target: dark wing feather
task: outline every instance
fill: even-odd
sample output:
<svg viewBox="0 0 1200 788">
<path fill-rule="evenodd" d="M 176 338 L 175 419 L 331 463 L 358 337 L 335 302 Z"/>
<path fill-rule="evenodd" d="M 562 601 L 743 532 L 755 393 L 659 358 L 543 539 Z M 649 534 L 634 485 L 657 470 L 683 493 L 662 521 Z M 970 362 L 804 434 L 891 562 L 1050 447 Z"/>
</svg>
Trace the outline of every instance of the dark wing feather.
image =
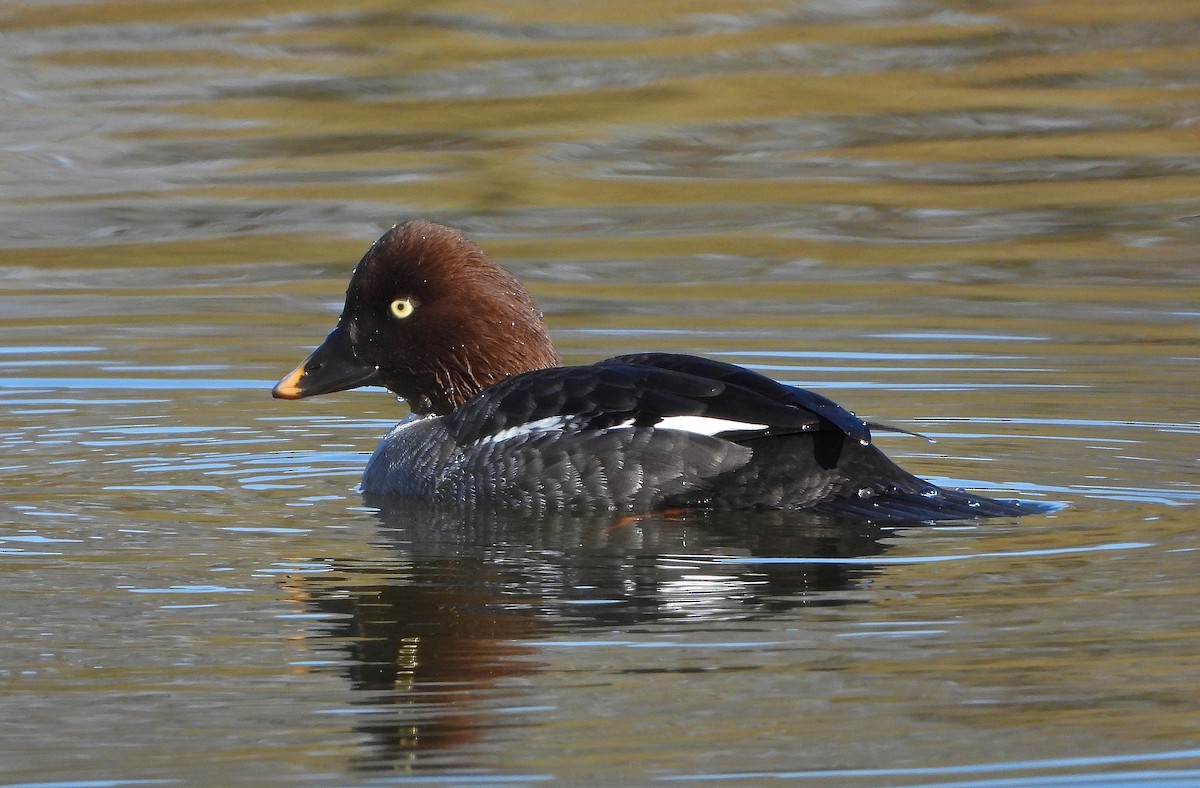
<svg viewBox="0 0 1200 788">
<path fill-rule="evenodd" d="M 725 383 L 773 402 L 804 411 L 827 423 L 818 426 L 833 426 L 851 437 L 866 443 L 871 441 L 870 428 L 863 420 L 826 397 L 810 391 L 784 384 L 740 366 L 689 355 L 664 353 L 644 353 L 618 356 L 601 363 L 633 364 L 680 372 Z M 752 420 L 743 416 L 741 420 Z"/>
<path fill-rule="evenodd" d="M 497 383 L 445 418 L 452 437 L 462 446 L 518 426 L 554 417 L 571 417 L 578 429 L 602 429 L 633 421 L 635 426 L 653 426 L 658 420 L 673 416 L 698 416 L 767 425 L 765 429 L 721 433 L 724 438 L 740 441 L 764 436 L 835 429 L 866 443 L 871 433 L 864 422 L 821 395 L 784 385 L 740 367 L 695 357 L 658 353 L 616 357 L 590 366 L 552 368 L 526 373 Z"/>
</svg>

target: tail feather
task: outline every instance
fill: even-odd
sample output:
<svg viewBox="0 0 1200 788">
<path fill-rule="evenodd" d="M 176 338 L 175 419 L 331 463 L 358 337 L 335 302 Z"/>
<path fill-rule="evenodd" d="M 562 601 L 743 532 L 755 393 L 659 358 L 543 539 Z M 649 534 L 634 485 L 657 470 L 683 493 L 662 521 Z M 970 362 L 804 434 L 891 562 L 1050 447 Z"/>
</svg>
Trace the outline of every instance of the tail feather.
<svg viewBox="0 0 1200 788">
<path fill-rule="evenodd" d="M 825 500 L 815 505 L 813 510 L 826 514 L 878 521 L 903 522 L 937 521 L 975 519 L 982 517 L 1015 517 L 1054 511 L 1057 507 L 1051 504 L 1014 500 L 999 500 L 962 491 L 941 489 L 930 485 L 923 493 L 898 490 L 878 493 L 868 497 L 838 497 Z"/>
</svg>

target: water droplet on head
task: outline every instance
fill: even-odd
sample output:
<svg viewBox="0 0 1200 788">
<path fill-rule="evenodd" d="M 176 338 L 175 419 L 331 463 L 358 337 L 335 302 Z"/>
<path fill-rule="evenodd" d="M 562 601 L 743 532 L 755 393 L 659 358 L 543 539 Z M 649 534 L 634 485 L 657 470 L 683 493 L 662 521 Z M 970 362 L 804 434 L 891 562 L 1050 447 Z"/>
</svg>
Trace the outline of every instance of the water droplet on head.
<svg viewBox="0 0 1200 788">
<path fill-rule="evenodd" d="M 936 488 L 926 488 L 921 491 L 920 494 L 923 497 L 929 498 L 933 498 L 938 496 L 939 492 Z"/>
<path fill-rule="evenodd" d="M 876 494 L 874 490 L 870 488 L 866 487 L 862 487 L 857 490 L 858 497 L 863 499 L 872 498 Z"/>
</svg>

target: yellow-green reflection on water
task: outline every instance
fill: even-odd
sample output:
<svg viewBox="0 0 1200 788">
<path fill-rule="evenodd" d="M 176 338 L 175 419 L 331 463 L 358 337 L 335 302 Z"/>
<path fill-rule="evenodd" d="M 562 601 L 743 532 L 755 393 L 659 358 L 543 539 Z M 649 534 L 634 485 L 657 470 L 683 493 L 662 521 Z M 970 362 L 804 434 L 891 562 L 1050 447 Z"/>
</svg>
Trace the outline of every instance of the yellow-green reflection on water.
<svg viewBox="0 0 1200 788">
<path fill-rule="evenodd" d="M 0 179 L 0 597 L 6 628 L 0 643 L 0 779 L 14 783 L 141 779 L 357 784 L 389 774 L 607 785 L 699 776 L 745 783 L 776 775 L 834 785 L 1096 776 L 1194 778 L 1198 767 L 1196 555 L 1199 220 L 1200 15 L 1193 2 L 776 2 L 500 3 L 11 3 L 0 12 L 0 134 L 6 178 Z M 889 436 L 886 448 L 908 468 L 939 481 L 1069 504 L 1054 517 L 897 531 L 776 516 L 700 516 L 614 531 L 601 518 L 464 520 L 410 506 L 376 514 L 352 490 L 369 449 L 405 409 L 376 391 L 289 404 L 270 400 L 268 388 L 329 330 L 352 264 L 385 226 L 416 215 L 460 225 L 530 284 L 568 361 L 650 349 L 713 354 L 825 392 L 859 413 L 913 427 L 939 443 Z"/>
</svg>

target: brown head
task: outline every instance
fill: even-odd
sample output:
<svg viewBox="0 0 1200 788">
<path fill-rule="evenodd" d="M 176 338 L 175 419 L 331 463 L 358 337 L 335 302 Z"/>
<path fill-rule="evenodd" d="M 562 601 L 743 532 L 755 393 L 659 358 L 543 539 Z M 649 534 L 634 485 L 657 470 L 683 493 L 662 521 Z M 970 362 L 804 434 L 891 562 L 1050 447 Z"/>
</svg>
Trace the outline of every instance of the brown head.
<svg viewBox="0 0 1200 788">
<path fill-rule="evenodd" d="M 357 266 L 351 278 L 342 315 L 324 343 L 273 389 L 276 398 L 294 399 L 379 383 L 406 400 L 415 413 L 446 414 L 491 384 L 512 375 L 557 365 L 558 359 L 535 303 L 515 278 L 457 230 L 424 220 L 418 220 L 394 227 L 377 240 Z"/>
</svg>

